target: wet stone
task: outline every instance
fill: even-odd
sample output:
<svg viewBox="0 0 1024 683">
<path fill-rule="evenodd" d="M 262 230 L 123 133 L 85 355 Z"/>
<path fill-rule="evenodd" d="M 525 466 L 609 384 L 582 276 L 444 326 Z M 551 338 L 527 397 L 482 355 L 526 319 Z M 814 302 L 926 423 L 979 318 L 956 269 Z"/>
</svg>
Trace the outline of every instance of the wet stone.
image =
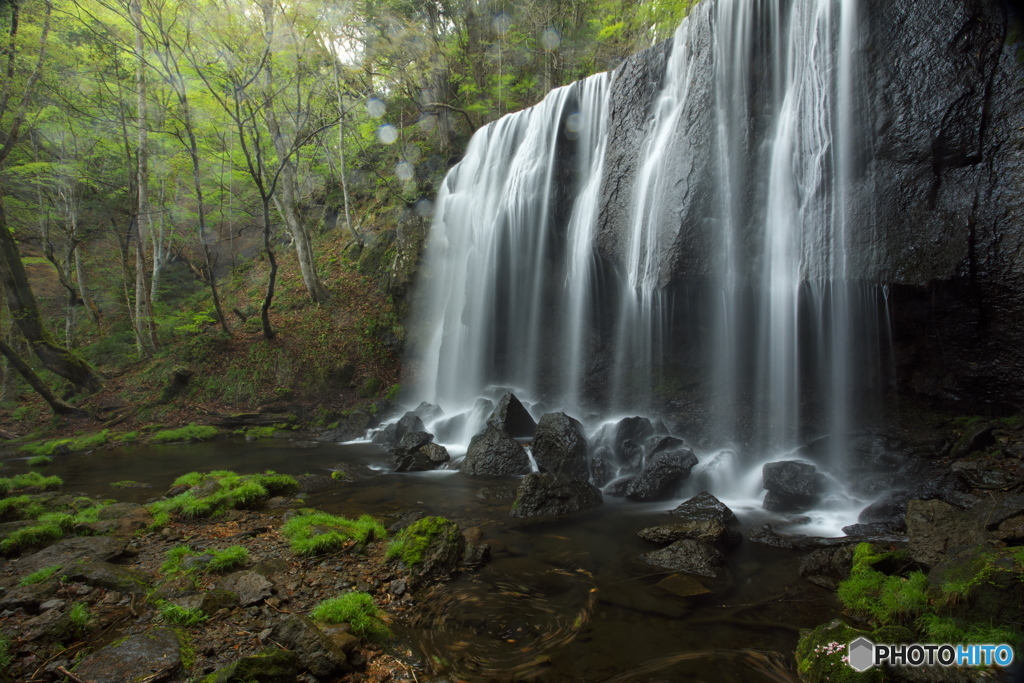
<svg viewBox="0 0 1024 683">
<path fill-rule="evenodd" d="M 243 607 L 255 604 L 272 594 L 272 584 L 263 576 L 253 570 L 247 570 L 233 573 L 222 579 L 217 584 L 217 588 L 234 593 L 238 596 L 239 602 Z"/>
<path fill-rule="evenodd" d="M 643 561 L 651 565 L 685 573 L 715 579 L 723 578 L 728 570 L 727 561 L 720 551 L 711 544 L 689 539 L 677 541 L 663 549 L 647 553 L 640 556 Z"/>
<path fill-rule="evenodd" d="M 752 542 L 771 547 L 782 549 L 791 549 L 794 547 L 792 543 L 775 532 L 769 524 L 763 524 L 752 528 L 747 533 L 747 539 Z"/>
<path fill-rule="evenodd" d="M 735 514 L 723 503 L 705 490 L 667 513 L 693 521 L 713 519 L 728 524 L 736 521 Z"/>
<path fill-rule="evenodd" d="M 175 671 L 181 667 L 180 643 L 175 633 L 167 628 L 157 627 L 129 637 L 122 642 L 105 647 L 88 657 L 76 668 L 75 673 L 83 679 L 96 683 L 118 683 L 152 677 L 153 680 L 158 680 Z"/>
<path fill-rule="evenodd" d="M 517 496 L 510 514 L 515 517 L 523 517 L 570 514 L 591 509 L 603 503 L 601 492 L 595 487 L 587 482 L 574 480 L 563 475 L 546 473 L 531 473 L 524 478 L 517 492 Z"/>
<path fill-rule="evenodd" d="M 667 545 L 679 540 L 690 539 L 719 545 L 721 547 L 730 547 L 739 543 L 741 539 L 740 533 L 717 519 L 687 521 L 679 524 L 663 525 L 644 529 L 637 533 L 640 538 L 661 545 Z"/>
<path fill-rule="evenodd" d="M 21 559 L 18 564 L 19 572 L 29 573 L 54 565 L 69 566 L 76 563 L 96 561 L 103 562 L 115 559 L 123 554 L 127 544 L 125 540 L 111 537 L 96 536 L 98 537 L 74 537 L 61 540 L 38 552 Z"/>
</svg>

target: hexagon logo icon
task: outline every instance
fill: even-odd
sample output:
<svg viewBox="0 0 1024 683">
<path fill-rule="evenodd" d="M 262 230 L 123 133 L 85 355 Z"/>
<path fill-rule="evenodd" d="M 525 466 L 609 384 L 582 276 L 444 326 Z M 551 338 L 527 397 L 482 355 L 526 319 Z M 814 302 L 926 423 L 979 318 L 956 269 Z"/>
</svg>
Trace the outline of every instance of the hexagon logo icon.
<svg viewBox="0 0 1024 683">
<path fill-rule="evenodd" d="M 861 636 L 848 644 L 848 660 L 849 666 L 858 672 L 863 672 L 874 666 L 874 643 Z"/>
</svg>

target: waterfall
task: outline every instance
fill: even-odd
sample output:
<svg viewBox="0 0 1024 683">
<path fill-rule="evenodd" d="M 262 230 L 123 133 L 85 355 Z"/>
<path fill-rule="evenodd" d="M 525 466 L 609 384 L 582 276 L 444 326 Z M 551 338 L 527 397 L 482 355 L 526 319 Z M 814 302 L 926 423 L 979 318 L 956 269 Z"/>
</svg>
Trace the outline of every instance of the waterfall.
<svg viewBox="0 0 1024 683">
<path fill-rule="evenodd" d="M 700 368 L 698 398 L 706 408 L 704 444 L 755 452 L 753 465 L 774 458 L 819 433 L 845 434 L 854 422 L 854 393 L 878 367 L 883 300 L 881 289 L 859 281 L 850 268 L 850 230 L 864 229 L 861 210 L 848 188 L 865 171 L 862 159 L 868 147 L 858 53 L 862 41 L 857 0 L 703 0 L 675 32 L 627 173 L 608 161 L 612 144 L 624 134 L 611 127 L 610 101 L 620 73 L 601 74 L 553 91 L 535 107 L 508 115 L 478 131 L 440 191 L 424 264 L 416 399 L 439 403 L 447 410 L 469 410 L 477 399 L 510 387 L 536 413 L 563 409 L 595 426 L 615 414 L 657 413 L 674 364 Z M 601 216 L 613 178 L 623 224 L 616 228 Z M 842 455 L 842 439 L 833 439 L 836 459 Z"/>
<path fill-rule="evenodd" d="M 422 397 L 452 408 L 470 408 L 489 386 L 513 388 L 522 398 L 547 397 L 559 405 L 578 406 L 591 290 L 594 274 L 592 239 L 606 122 L 609 75 L 603 73 L 551 92 L 538 106 L 506 116 L 475 133 L 461 162 L 449 173 L 438 195 L 421 286 L 427 290 L 421 327 L 428 332 L 423 345 L 418 391 Z"/>
</svg>

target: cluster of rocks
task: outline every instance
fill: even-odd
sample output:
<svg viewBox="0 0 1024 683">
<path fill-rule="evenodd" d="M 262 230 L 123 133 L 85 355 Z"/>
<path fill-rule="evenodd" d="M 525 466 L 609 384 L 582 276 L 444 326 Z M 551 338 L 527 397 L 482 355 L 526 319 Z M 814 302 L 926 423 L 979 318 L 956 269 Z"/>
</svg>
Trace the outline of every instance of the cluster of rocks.
<svg viewBox="0 0 1024 683">
<path fill-rule="evenodd" d="M 372 440 L 386 448 L 393 460 L 397 472 L 414 472 L 435 470 L 444 466 L 451 458 L 444 447 L 434 442 L 434 435 L 426 431 L 423 418 L 431 419 L 440 413 L 441 409 L 437 406 L 423 402 L 415 410 L 406 412 L 398 421 L 390 424 L 373 436 Z"/>
<path fill-rule="evenodd" d="M 452 521 L 412 514 L 399 518 L 388 530 L 393 537 L 415 534 L 417 561 L 410 567 L 386 554 L 387 543 L 376 542 L 314 558 L 296 557 L 279 531 L 280 516 L 251 510 L 229 510 L 215 520 L 176 521 L 161 532 L 145 531 L 154 522 L 144 505 L 118 503 L 102 508 L 101 520 L 75 532 L 110 533 L 103 536 L 71 536 L 11 559 L 0 558 L 0 629 L 12 640 L 9 652 L 14 659 L 7 673 L 17 680 L 63 680 L 63 668 L 92 683 L 111 683 L 130 680 L 202 680 L 206 683 L 252 680 L 267 683 L 314 683 L 319 680 L 412 680 L 410 662 L 401 662 L 399 650 L 386 649 L 353 634 L 348 624 L 313 623 L 305 614 L 318 602 L 354 590 L 370 594 L 394 616 L 415 610 L 419 599 L 416 591 L 486 562 L 489 549 L 478 534 L 465 533 Z M 244 565 L 221 575 L 204 569 L 214 550 L 242 544 L 249 553 Z M 185 543 L 192 551 L 176 573 L 164 567 L 167 551 Z M 161 614 L 171 606 L 195 615 L 198 620 L 178 625 Z M 33 499 L 45 505 L 58 504 L 69 495 L 36 493 Z M 0 523 L 0 538 L 21 527 L 19 522 Z M 42 569 L 50 570 L 33 584 L 25 578 Z"/>
</svg>

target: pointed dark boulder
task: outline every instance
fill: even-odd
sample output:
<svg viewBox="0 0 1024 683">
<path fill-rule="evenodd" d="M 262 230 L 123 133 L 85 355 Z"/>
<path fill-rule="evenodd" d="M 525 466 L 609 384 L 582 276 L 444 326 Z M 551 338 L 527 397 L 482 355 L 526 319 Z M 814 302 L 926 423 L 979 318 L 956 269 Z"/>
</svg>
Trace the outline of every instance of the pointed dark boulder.
<svg viewBox="0 0 1024 683">
<path fill-rule="evenodd" d="M 536 423 L 522 404 L 511 392 L 506 392 L 501 398 L 494 410 L 488 419 L 487 423 L 506 432 L 514 438 L 528 438 L 533 437 L 537 427 Z"/>
<path fill-rule="evenodd" d="M 705 490 L 667 513 L 672 515 L 695 521 L 713 519 L 718 520 L 726 524 L 737 521 L 734 513 L 723 503 Z"/>
<path fill-rule="evenodd" d="M 587 453 L 587 441 L 582 424 L 563 413 L 550 413 L 542 416 L 535 433 L 532 448 L 534 458 L 540 471 L 566 475 L 573 479 L 584 481 L 588 480 Z"/>
<path fill-rule="evenodd" d="M 462 472 L 469 475 L 521 475 L 530 472 L 529 458 L 524 448 L 505 431 L 489 423 L 484 431 L 474 436 L 471 441 L 461 467 Z"/>
</svg>

